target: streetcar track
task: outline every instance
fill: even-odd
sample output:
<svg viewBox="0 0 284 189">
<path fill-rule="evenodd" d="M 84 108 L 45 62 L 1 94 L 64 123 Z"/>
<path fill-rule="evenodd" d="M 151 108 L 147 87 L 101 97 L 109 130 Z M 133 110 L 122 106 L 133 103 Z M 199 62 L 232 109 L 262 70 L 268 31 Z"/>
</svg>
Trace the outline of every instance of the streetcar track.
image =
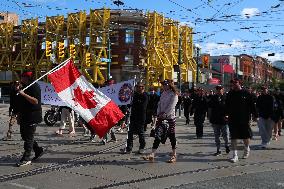
<svg viewBox="0 0 284 189">
<path fill-rule="evenodd" d="M 65 162 L 59 163 L 51 163 L 51 164 L 30 170 L 17 173 L 10 174 L 6 175 L 1 175 L 0 178 L 0 183 L 9 181 L 21 178 L 32 176 L 40 174 L 45 173 L 52 171 L 57 171 L 63 169 L 70 168 L 78 166 L 82 166 L 82 164 L 86 164 L 87 163 L 89 164 L 93 161 L 88 161 L 82 162 L 81 160 L 92 157 L 94 157 L 100 154 L 103 154 L 110 151 L 121 147 L 125 145 L 124 143 L 120 143 L 101 150 L 99 150 L 89 154 L 77 157 L 76 157 Z"/>
<path fill-rule="evenodd" d="M 90 189 L 99 189 L 113 187 L 117 187 L 141 182 L 145 182 L 158 179 L 165 178 L 169 177 L 182 175 L 187 174 L 192 174 L 205 172 L 223 169 L 227 169 L 239 167 L 254 166 L 263 166 L 263 164 L 268 163 L 283 163 L 284 161 L 265 161 L 263 162 L 251 163 L 239 165 L 233 164 L 235 165 L 219 166 L 215 166 L 215 167 L 199 169 L 191 170 L 177 172 L 165 174 L 156 175 L 142 178 L 125 181 L 118 182 L 100 186 L 93 187 Z"/>
</svg>

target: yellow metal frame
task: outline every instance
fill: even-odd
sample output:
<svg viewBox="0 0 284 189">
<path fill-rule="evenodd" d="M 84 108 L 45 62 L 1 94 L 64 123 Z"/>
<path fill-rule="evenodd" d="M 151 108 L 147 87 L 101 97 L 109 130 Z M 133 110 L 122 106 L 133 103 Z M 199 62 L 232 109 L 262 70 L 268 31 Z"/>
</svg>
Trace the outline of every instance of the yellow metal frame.
<svg viewBox="0 0 284 189">
<path fill-rule="evenodd" d="M 76 52 L 74 60 L 75 64 L 81 69 L 84 69 L 86 48 L 87 25 L 87 17 L 86 12 L 80 11 L 82 12 L 68 14 L 67 23 L 67 33 L 68 45 L 75 45 L 75 50 Z M 69 51 L 69 55 L 70 57 L 70 53 Z"/>
<path fill-rule="evenodd" d="M 0 70 L 12 70 L 12 56 L 14 44 L 13 37 L 13 32 L 14 34 L 13 28 L 13 24 L 11 23 L 1 23 L 0 26 Z"/>
<path fill-rule="evenodd" d="M 170 79 L 171 75 L 169 78 L 168 72 L 172 73 L 171 72 L 171 71 L 172 70 L 167 68 L 171 67 L 171 62 L 167 56 L 165 56 L 164 51 L 164 45 L 165 37 L 163 36 L 164 32 L 164 17 L 161 15 L 155 12 L 151 13 L 147 13 L 148 23 L 146 37 L 147 60 L 146 69 L 146 84 L 147 86 L 152 85 L 159 85 L 159 80 L 163 80 L 167 78 Z"/>
<path fill-rule="evenodd" d="M 111 16 L 110 9 L 102 9 L 90 10 L 89 16 L 84 11 L 68 14 L 67 20 L 62 16 L 46 17 L 46 22 L 39 25 L 37 18 L 22 21 L 21 34 L 18 29 L 14 31 L 13 24 L 9 23 L 0 24 L 0 70 L 11 70 L 15 72 L 22 72 L 23 69 L 33 69 L 36 73 L 36 78 L 48 71 L 54 66 L 51 60 L 54 57 L 54 63 L 57 64 L 63 61 L 70 55 L 69 49 L 70 45 L 75 45 L 76 54 L 73 59 L 76 65 L 87 78 L 91 82 L 101 84 L 105 82 L 107 76 L 108 62 L 102 62 L 102 58 L 109 59 L 109 46 L 110 24 Z M 193 57 L 193 52 L 192 29 L 186 26 L 179 26 L 179 23 L 171 19 L 166 18 L 162 15 L 155 12 L 147 13 L 147 28 L 145 32 L 146 42 L 146 61 L 140 66 L 145 66 L 147 86 L 152 85 L 159 85 L 159 80 L 169 79 L 173 79 L 174 65 L 178 65 L 179 44 L 181 44 L 182 64 L 180 65 L 181 75 L 181 81 L 185 82 L 189 81 L 188 74 L 188 70 L 192 71 L 194 82 L 196 79 L 196 63 Z M 45 50 L 41 48 L 45 41 L 50 41 L 52 44 L 51 56 L 46 56 Z M 64 43 L 65 47 L 64 51 L 66 56 L 59 57 L 59 43 Z M 15 44 L 22 49 L 14 52 Z M 14 32 L 16 32 L 20 38 L 14 38 Z M 42 36 L 42 32 L 45 32 L 45 37 Z"/>
<path fill-rule="evenodd" d="M 13 60 L 12 67 L 12 71 L 14 71 L 17 73 L 22 73 L 24 69 L 25 70 L 33 70 L 33 72 L 35 67 L 36 69 L 37 63 L 37 54 L 38 34 L 38 18 L 34 19 L 23 20 L 22 22 L 21 29 L 21 39 L 20 44 L 21 48 L 17 55 L 15 56 L 15 60 Z"/>
<path fill-rule="evenodd" d="M 64 42 L 65 26 L 64 16 L 53 16 L 51 17 L 46 17 L 45 28 L 45 39 L 43 38 L 41 42 L 42 44 L 43 42 L 48 41 L 52 42 L 52 44 L 56 43 L 56 46 L 53 45 L 52 52 L 55 58 L 55 63 L 60 63 L 60 59 L 58 57 L 58 46 L 59 42 Z M 41 50 L 41 56 L 38 61 L 38 63 L 36 67 L 36 76 L 38 77 L 44 73 L 48 71 L 53 67 L 53 63 L 51 61 L 51 57 L 46 57 L 46 55 L 45 50 Z"/>
<path fill-rule="evenodd" d="M 103 9 L 101 10 L 90 10 L 90 29 L 89 33 L 90 43 L 87 50 L 88 53 L 91 53 L 91 61 L 90 66 L 89 66 L 85 64 L 82 70 L 88 78 L 90 80 L 93 82 L 96 82 L 100 84 L 104 83 L 106 79 L 105 79 L 107 75 L 107 63 L 101 61 L 101 58 L 108 58 L 108 42 L 110 23 L 110 9 Z M 93 71 L 90 73 L 87 70 Z"/>
<path fill-rule="evenodd" d="M 180 28 L 181 36 L 181 40 L 182 40 L 181 44 L 183 53 L 182 54 L 183 59 L 183 63 L 181 66 L 181 75 L 184 81 L 189 81 L 188 70 L 191 70 L 192 72 L 192 81 L 195 82 L 196 80 L 197 66 L 196 61 L 195 61 L 193 56 L 194 52 L 193 38 L 193 29 L 188 27 L 189 26 L 181 26 Z"/>
</svg>

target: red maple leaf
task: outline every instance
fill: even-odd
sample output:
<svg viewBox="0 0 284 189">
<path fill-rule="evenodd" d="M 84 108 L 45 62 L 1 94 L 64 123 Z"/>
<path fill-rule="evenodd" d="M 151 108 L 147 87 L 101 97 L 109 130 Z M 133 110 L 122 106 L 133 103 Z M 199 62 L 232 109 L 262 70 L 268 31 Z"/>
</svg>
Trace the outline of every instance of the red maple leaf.
<svg viewBox="0 0 284 189">
<path fill-rule="evenodd" d="M 79 86 L 75 89 L 74 90 L 74 96 L 73 101 L 74 99 L 75 103 L 79 103 L 84 109 L 88 109 L 95 108 L 97 104 L 97 102 L 93 99 L 95 95 L 94 92 L 95 91 L 87 91 L 83 92 Z"/>
</svg>

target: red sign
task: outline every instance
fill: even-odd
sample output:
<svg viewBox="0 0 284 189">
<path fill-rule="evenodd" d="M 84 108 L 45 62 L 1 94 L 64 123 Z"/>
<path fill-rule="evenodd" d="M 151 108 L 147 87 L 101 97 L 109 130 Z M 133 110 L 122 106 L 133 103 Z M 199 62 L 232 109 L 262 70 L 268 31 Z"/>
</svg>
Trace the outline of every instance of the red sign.
<svg viewBox="0 0 284 189">
<path fill-rule="evenodd" d="M 220 80 L 221 79 L 216 78 L 212 78 L 210 79 L 209 79 L 208 83 L 213 85 L 217 85 L 221 83 Z"/>
</svg>

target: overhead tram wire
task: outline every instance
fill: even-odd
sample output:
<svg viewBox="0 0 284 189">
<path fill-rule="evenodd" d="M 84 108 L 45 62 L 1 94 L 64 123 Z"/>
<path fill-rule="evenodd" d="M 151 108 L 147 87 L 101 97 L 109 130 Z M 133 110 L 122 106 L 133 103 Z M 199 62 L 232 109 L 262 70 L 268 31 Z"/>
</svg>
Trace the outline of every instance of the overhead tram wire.
<svg viewBox="0 0 284 189">
<path fill-rule="evenodd" d="M 248 29 L 248 31 L 257 36 L 261 39 L 263 39 L 263 42 L 265 42 L 263 38 L 259 35 L 254 33 L 255 32 L 250 31 L 250 29 Z M 219 11 L 216 9 L 212 6 L 208 4 L 207 5 L 216 11 Z M 244 26 L 236 21 L 236 23 L 243 27 L 244 27 Z M 226 15 L 222 12 L 220 12 L 224 15 Z M 204 0 L 200 0 L 202 1 Z M 270 7 L 270 9 L 271 9 L 271 8 Z M 234 19 L 233 18 L 233 20 L 234 20 Z"/>
<path fill-rule="evenodd" d="M 196 15 L 196 16 L 200 17 L 202 16 L 196 13 L 196 12 L 181 5 L 176 2 L 175 2 L 172 0 L 167 0 L 169 1 L 176 5 L 178 5 L 178 6 L 183 8 L 188 11 Z M 223 31 L 224 27 L 223 29 L 220 25 L 216 24 L 220 29 L 220 31 Z M 241 40 L 243 40 L 242 37 L 238 36 Z M 210 35 L 206 35 L 208 36 L 212 36 L 212 34 L 208 34 Z M 204 39 L 208 38 L 206 37 L 206 36 L 202 38 Z M 203 3 L 206 4 L 207 6 L 207 3 Z M 216 34 L 217 33 L 213 34 L 216 35 Z M 203 0 L 202 2 L 204 2 Z"/>
</svg>

